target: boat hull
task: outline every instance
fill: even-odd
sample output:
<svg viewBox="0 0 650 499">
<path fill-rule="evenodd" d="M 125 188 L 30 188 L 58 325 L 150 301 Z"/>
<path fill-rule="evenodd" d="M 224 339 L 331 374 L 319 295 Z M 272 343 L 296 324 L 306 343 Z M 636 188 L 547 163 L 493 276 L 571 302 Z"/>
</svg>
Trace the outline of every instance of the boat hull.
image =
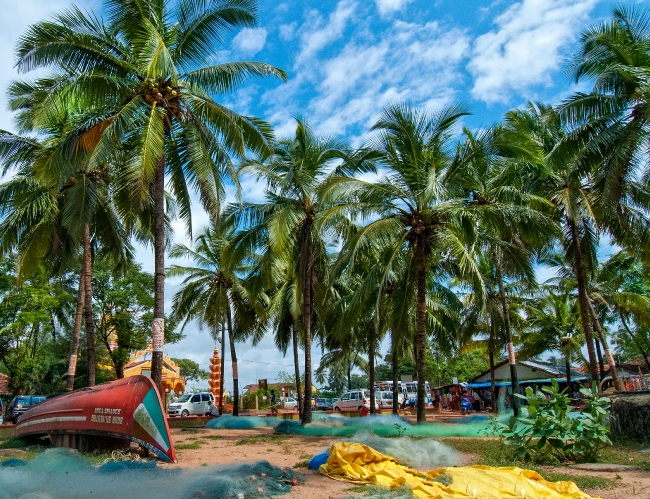
<svg viewBox="0 0 650 499">
<path fill-rule="evenodd" d="M 133 376 L 91 387 L 79 390 L 49 399 L 24 413 L 18 420 L 15 431 L 16 437 L 39 435 L 53 435 L 68 434 L 118 438 L 136 442 L 153 452 L 164 461 L 176 462 L 176 455 L 159 393 L 151 379 L 145 376 Z"/>
</svg>

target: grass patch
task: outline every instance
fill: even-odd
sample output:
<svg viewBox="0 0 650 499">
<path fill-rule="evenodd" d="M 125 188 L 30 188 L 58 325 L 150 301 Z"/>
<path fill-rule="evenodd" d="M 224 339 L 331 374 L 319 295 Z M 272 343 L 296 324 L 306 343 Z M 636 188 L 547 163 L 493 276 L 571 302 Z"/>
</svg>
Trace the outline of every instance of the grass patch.
<svg viewBox="0 0 650 499">
<path fill-rule="evenodd" d="M 560 481 L 572 481 L 581 489 L 587 488 L 591 489 L 598 488 L 612 488 L 616 486 L 616 480 L 615 480 L 593 476 L 573 475 L 544 471 L 546 470 L 538 470 L 547 481 L 553 482 Z"/>
<path fill-rule="evenodd" d="M 356 486 L 346 489 L 345 492 L 358 493 L 365 493 L 365 496 L 372 496 L 377 499 L 401 499 L 414 497 L 412 495 L 412 491 L 408 486 L 403 486 L 393 489 L 377 485 L 370 484 L 363 486 Z"/>
<path fill-rule="evenodd" d="M 282 450 L 284 454 L 291 454 L 292 450 L 291 446 L 288 444 L 283 444 L 282 446 Z"/>
<path fill-rule="evenodd" d="M 207 435 L 202 438 L 204 438 L 210 440 L 220 440 L 222 437 L 218 435 Z"/>
<path fill-rule="evenodd" d="M 25 461 L 29 461 L 39 456 L 44 449 L 43 447 L 41 450 L 29 450 L 25 452 L 13 454 L 14 453 L 8 453 L 0 456 L 0 463 L 6 460 L 14 458 L 19 459 Z"/>
<path fill-rule="evenodd" d="M 31 445 L 23 439 L 14 437 L 11 437 L 0 441 L 0 449 L 20 449 L 24 450 Z"/>
<path fill-rule="evenodd" d="M 345 489 L 345 492 L 357 493 L 361 493 L 366 492 L 366 490 L 367 486 L 363 485 L 358 485 L 360 486 L 354 486 L 347 489 Z"/>
<path fill-rule="evenodd" d="M 309 464 L 309 461 L 307 460 L 302 460 L 304 461 L 300 461 L 293 466 L 293 468 L 307 468 Z"/>
<path fill-rule="evenodd" d="M 240 439 L 235 442 L 235 445 L 253 445 L 261 443 L 278 443 L 282 442 L 286 440 L 291 437 L 288 435 L 274 435 L 259 435 Z"/>
<path fill-rule="evenodd" d="M 185 427 L 180 430 L 183 432 L 189 432 L 195 434 L 197 433 L 197 429 L 193 428 L 187 428 Z"/>
<path fill-rule="evenodd" d="M 632 465 L 641 467 L 647 471 L 650 471 L 650 453 L 640 453 L 639 450 L 648 447 L 634 442 L 616 442 L 613 446 L 604 448 L 598 461 L 603 463 L 614 464 Z"/>
<path fill-rule="evenodd" d="M 313 457 L 313 455 L 309 454 L 304 454 L 304 453 L 299 456 L 300 459 L 304 459 L 311 460 Z"/>
<path fill-rule="evenodd" d="M 178 450 L 196 450 L 200 448 L 202 444 L 202 442 L 198 440 L 188 444 L 181 444 L 175 445 L 175 449 Z"/>
</svg>

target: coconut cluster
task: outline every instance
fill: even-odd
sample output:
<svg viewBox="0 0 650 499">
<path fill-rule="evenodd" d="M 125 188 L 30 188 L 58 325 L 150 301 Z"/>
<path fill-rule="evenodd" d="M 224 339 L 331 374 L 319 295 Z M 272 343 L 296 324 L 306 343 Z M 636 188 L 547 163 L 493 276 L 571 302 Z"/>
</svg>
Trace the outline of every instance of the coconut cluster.
<svg viewBox="0 0 650 499">
<path fill-rule="evenodd" d="M 148 78 L 141 83 L 142 91 L 146 101 L 151 104 L 155 103 L 163 105 L 174 99 L 177 99 L 180 94 L 180 88 L 172 86 L 169 80 L 164 82 L 158 81 Z"/>
</svg>

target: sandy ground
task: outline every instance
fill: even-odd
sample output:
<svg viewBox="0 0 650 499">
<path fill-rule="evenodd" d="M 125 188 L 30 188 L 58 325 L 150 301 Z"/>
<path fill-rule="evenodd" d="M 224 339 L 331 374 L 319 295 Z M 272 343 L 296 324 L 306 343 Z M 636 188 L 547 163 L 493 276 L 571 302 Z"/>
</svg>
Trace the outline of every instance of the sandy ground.
<svg viewBox="0 0 650 499">
<path fill-rule="evenodd" d="M 204 464 L 211 465 L 243 463 L 265 460 L 276 466 L 293 468 L 297 463 L 302 462 L 325 449 L 338 440 L 327 437 L 275 436 L 272 428 L 267 428 L 244 430 L 224 430 L 197 428 L 196 433 L 173 428 L 171 432 L 175 445 L 187 445 L 197 441 L 203 442 L 200 449 L 177 450 L 178 465 L 162 465 L 167 466 L 196 467 Z M 338 498 L 356 495 L 345 491 L 351 488 L 352 484 L 333 480 L 306 468 L 295 469 L 306 477 L 306 483 L 295 487 L 292 492 L 283 497 L 301 499 L 323 499 Z M 236 443 L 242 440 L 259 440 L 254 443 Z"/>
<path fill-rule="evenodd" d="M 326 449 L 339 439 L 328 437 L 308 437 L 293 435 L 275 436 L 272 428 L 265 428 L 249 430 L 221 430 L 198 428 L 190 430 L 172 429 L 171 432 L 176 446 L 190 445 L 197 441 L 202 443 L 199 449 L 177 449 L 178 465 L 163 465 L 169 466 L 194 467 L 204 465 L 243 463 L 265 460 L 276 466 L 293 468 L 296 464 L 307 460 L 316 454 Z M 610 489 L 583 489 L 588 494 L 605 499 L 616 499 L 631 498 L 650 499 L 650 472 L 641 471 L 607 472 L 598 472 L 575 470 L 568 467 L 555 468 L 549 467 L 549 471 L 574 475 L 595 476 L 611 479 L 617 479 L 617 487 Z M 348 483 L 335 481 L 306 468 L 296 468 L 306 479 L 306 483 L 296 487 L 284 498 L 317 499 L 332 499 L 360 495 L 349 490 L 353 485 Z M 465 455 L 466 464 L 472 464 L 473 456 Z"/>
</svg>

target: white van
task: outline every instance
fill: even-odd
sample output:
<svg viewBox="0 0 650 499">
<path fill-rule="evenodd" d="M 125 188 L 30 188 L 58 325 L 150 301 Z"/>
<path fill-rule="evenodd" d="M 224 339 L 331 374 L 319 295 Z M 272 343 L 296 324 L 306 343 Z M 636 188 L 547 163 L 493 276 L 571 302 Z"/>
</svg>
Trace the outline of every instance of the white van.
<svg viewBox="0 0 650 499">
<path fill-rule="evenodd" d="M 208 415 L 210 412 L 210 406 L 215 403 L 214 394 L 207 392 L 200 392 L 202 393 L 187 394 L 183 395 L 176 401 L 169 404 L 167 412 L 170 417 L 178 416 L 185 417 L 192 415 Z"/>
<path fill-rule="evenodd" d="M 387 409 L 385 408 L 392 409 L 393 405 L 393 391 L 375 391 L 375 397 L 379 404 L 380 408 Z M 404 400 L 404 393 L 398 391 L 398 406 L 402 407 L 401 406 Z"/>
</svg>

